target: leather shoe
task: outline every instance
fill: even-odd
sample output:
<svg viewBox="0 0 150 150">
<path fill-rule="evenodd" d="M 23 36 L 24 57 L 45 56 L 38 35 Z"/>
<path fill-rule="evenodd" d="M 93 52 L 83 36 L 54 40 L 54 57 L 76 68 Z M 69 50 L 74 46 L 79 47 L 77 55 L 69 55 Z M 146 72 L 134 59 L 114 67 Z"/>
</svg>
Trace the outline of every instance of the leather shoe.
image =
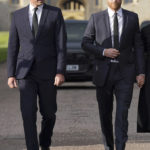
<svg viewBox="0 0 150 150">
<path fill-rule="evenodd" d="M 41 150 L 50 150 L 50 148 L 49 147 L 45 148 L 47 147 L 41 147 Z"/>
</svg>

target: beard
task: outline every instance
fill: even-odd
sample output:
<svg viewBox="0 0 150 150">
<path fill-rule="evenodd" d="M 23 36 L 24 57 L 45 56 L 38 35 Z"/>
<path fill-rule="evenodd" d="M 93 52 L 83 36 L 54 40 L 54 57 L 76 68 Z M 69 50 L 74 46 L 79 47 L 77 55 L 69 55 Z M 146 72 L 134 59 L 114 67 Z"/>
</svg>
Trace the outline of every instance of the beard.
<svg viewBox="0 0 150 150">
<path fill-rule="evenodd" d="M 46 1 L 44 0 L 37 0 L 37 4 L 40 5 L 44 3 Z"/>
</svg>

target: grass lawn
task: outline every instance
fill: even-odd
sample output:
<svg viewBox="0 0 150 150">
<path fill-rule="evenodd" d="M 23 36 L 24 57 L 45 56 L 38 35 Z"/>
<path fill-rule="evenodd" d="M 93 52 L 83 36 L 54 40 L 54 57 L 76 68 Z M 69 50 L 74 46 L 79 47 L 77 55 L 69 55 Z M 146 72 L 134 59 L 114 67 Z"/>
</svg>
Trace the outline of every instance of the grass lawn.
<svg viewBox="0 0 150 150">
<path fill-rule="evenodd" d="M 8 34 L 9 36 L 8 32 L 0 32 L 0 62 L 2 62 L 6 60 L 7 53 L 8 43 Z"/>
</svg>

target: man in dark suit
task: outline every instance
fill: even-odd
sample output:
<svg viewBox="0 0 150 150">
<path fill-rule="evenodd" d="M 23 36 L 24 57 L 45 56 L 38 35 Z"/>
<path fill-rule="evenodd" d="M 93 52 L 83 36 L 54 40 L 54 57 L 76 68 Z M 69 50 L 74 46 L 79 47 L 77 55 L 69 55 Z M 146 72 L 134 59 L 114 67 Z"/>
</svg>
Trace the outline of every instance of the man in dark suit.
<svg viewBox="0 0 150 150">
<path fill-rule="evenodd" d="M 145 83 L 143 87 L 141 88 L 139 98 L 138 110 L 137 127 L 137 132 L 142 133 L 150 133 L 150 24 L 147 25 L 141 29 L 141 36 L 144 44 L 145 58 L 145 75 L 146 75 L 145 79 Z"/>
<path fill-rule="evenodd" d="M 122 9 L 121 6 L 122 0 L 108 0 L 108 9 L 104 11 L 97 13 L 93 14 L 90 19 L 83 38 L 82 44 L 82 48 L 86 51 L 94 55 L 95 55 L 95 63 L 94 70 L 93 81 L 96 86 L 97 98 L 99 108 L 101 125 L 105 148 L 107 150 L 114 150 L 113 127 L 112 122 L 113 100 L 113 93 L 116 97 L 116 104 L 115 133 L 115 138 L 116 150 L 124 150 L 127 139 L 128 123 L 127 119 L 128 117 L 128 111 L 131 102 L 133 89 L 133 84 L 135 80 L 135 74 L 139 87 L 142 87 L 144 83 L 144 69 L 143 46 L 141 40 L 139 28 L 138 17 L 135 13 Z"/>
<path fill-rule="evenodd" d="M 39 145 L 42 147 L 42 150 L 49 150 L 49 146 L 51 145 L 51 139 L 56 118 L 55 114 L 57 109 L 56 98 L 56 86 L 60 85 L 64 82 L 64 78 L 66 57 L 66 34 L 64 22 L 62 14 L 60 9 L 55 7 L 50 6 L 45 4 L 43 0 L 30 0 L 30 4 L 26 7 L 15 12 L 13 14 L 10 32 L 8 51 L 8 84 L 10 88 L 17 88 L 17 79 L 19 84 L 20 96 L 21 110 L 22 114 L 27 150 L 39 150 Z M 37 101 L 37 95 L 39 98 L 39 106 L 40 112 L 42 116 L 41 131 L 39 138 L 39 144 L 38 141 L 36 123 Z"/>
</svg>

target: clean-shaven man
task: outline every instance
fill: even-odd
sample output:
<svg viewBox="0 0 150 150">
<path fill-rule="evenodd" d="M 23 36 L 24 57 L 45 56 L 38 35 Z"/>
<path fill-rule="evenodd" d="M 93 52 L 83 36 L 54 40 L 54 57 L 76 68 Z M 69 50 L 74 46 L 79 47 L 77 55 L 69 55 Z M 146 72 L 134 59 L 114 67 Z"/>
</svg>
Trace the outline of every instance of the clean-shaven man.
<svg viewBox="0 0 150 150">
<path fill-rule="evenodd" d="M 15 11 L 13 14 L 10 32 L 8 51 L 8 56 L 7 60 L 8 64 L 8 84 L 10 88 L 17 88 L 17 79 L 20 92 L 20 102 L 24 128 L 27 150 L 39 150 L 39 144 L 42 150 L 49 150 L 51 143 L 51 139 L 56 118 L 55 114 L 57 109 L 56 98 L 57 86 L 61 85 L 64 81 L 65 66 L 66 58 L 66 34 L 64 22 L 62 14 L 60 9 L 55 7 L 50 6 L 45 4 L 43 0 L 30 0 L 30 4 L 26 7 L 22 9 Z M 41 129 L 38 142 L 37 130 L 36 125 L 36 121 L 37 103 L 39 104 L 39 109 L 42 116 Z M 37 96 L 39 98 L 37 102 Z"/>
<path fill-rule="evenodd" d="M 82 43 L 82 47 L 85 51 L 89 52 L 95 56 L 95 64 L 94 68 L 93 81 L 96 86 L 97 98 L 99 108 L 100 118 L 105 150 L 114 150 L 114 146 L 113 127 L 112 122 L 113 100 L 114 99 L 113 94 L 116 98 L 116 103 L 115 130 L 115 138 L 116 150 L 125 150 L 125 144 L 127 140 L 128 122 L 128 111 L 131 102 L 133 90 L 133 85 L 136 77 L 137 83 L 139 87 L 142 87 L 145 79 L 144 74 L 144 68 L 143 45 L 140 36 L 138 14 L 125 10 L 121 8 L 122 0 L 107 0 L 108 4 L 108 9 L 97 13 L 93 14 L 90 19 L 84 35 Z"/>
</svg>

